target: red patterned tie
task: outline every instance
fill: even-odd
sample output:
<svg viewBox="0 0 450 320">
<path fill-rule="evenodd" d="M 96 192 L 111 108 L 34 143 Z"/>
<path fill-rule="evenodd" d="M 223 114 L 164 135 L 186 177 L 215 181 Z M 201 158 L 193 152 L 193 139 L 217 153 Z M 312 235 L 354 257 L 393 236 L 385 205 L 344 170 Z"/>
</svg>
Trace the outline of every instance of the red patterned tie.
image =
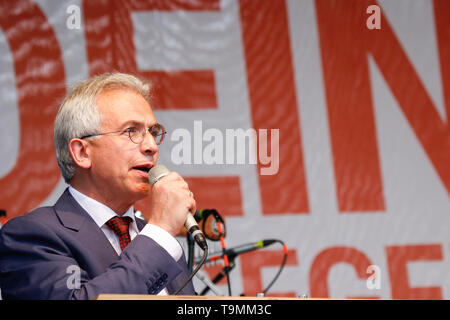
<svg viewBox="0 0 450 320">
<path fill-rule="evenodd" d="M 120 246 L 122 250 L 123 251 L 127 245 L 131 242 L 131 239 L 129 233 L 129 225 L 132 221 L 132 217 L 121 217 L 115 216 L 106 222 L 106 225 L 109 227 L 118 235 L 120 243 Z"/>
</svg>

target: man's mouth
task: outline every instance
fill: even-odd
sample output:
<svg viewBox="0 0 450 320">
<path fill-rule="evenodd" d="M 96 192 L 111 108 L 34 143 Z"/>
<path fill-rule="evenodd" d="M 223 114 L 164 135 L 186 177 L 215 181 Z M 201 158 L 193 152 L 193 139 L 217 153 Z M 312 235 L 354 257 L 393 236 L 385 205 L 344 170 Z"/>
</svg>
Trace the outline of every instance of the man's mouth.
<svg viewBox="0 0 450 320">
<path fill-rule="evenodd" d="M 140 165 L 132 167 L 132 169 L 141 171 L 145 173 L 148 173 L 152 166 L 153 165 L 147 164 L 143 165 Z"/>
</svg>

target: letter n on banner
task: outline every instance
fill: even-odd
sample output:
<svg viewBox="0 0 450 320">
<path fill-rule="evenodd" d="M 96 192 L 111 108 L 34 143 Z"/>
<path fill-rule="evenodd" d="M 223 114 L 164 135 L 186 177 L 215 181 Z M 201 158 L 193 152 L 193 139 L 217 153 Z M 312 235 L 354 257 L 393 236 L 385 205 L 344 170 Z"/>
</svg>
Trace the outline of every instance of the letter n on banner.
<svg viewBox="0 0 450 320">
<path fill-rule="evenodd" d="M 138 70 L 136 59 L 136 50 L 134 42 L 134 31 L 131 13 L 137 11 L 151 11 L 155 10 L 164 11 L 220 11 L 220 0 L 212 0 L 180 1 L 173 0 L 161 1 L 143 0 L 127 1 L 115 0 L 85 1 L 83 3 L 85 26 L 85 31 L 90 74 L 93 75 L 114 70 L 138 75 L 151 81 L 154 89 L 153 104 L 154 109 L 217 109 L 216 85 L 213 70 L 180 70 L 170 71 Z M 213 207 L 219 210 L 223 215 L 242 215 L 242 207 L 240 193 L 240 182 L 238 176 L 230 176 L 226 178 L 218 177 L 186 178 L 196 196 L 198 207 Z M 207 201 L 203 203 L 201 199 L 211 199 L 212 195 L 225 194 L 224 189 L 238 194 L 228 198 L 220 197 L 227 200 L 213 206 Z M 145 215 L 149 207 L 149 197 L 141 201 L 138 205 Z M 205 184 L 199 188 L 199 179 Z"/>
<path fill-rule="evenodd" d="M 377 211 L 385 208 L 373 109 L 367 55 L 371 54 L 416 136 L 421 144 L 448 192 L 450 192 L 450 129 L 449 123 L 450 105 L 450 32 L 450 2 L 445 0 L 435 0 L 435 15 L 440 56 L 442 77 L 447 114 L 447 120 L 442 120 L 437 112 L 429 95 L 384 15 L 381 15 L 383 24 L 380 30 L 371 30 L 366 27 L 366 8 L 374 4 L 374 0 L 315 0 L 316 6 L 325 86 L 339 206 L 340 211 Z"/>
</svg>

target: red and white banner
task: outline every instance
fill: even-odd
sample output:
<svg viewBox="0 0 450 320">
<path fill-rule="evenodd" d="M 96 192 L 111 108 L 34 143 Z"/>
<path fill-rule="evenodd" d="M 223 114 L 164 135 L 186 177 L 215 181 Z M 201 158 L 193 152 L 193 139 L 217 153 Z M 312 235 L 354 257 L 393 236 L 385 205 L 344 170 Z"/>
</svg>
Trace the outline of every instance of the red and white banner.
<svg viewBox="0 0 450 320">
<path fill-rule="evenodd" d="M 195 194 L 198 208 L 215 208 L 227 219 L 227 247 L 269 238 L 281 239 L 287 244 L 289 255 L 285 269 L 270 291 L 271 295 L 343 298 L 353 297 L 438 299 L 450 297 L 450 2 L 446 0 L 139 0 L 60 1 L 0 0 L 0 209 L 7 209 L 8 218 L 23 214 L 38 206 L 53 204 L 66 187 L 57 166 L 53 143 L 53 122 L 60 102 L 72 84 L 95 74 L 117 70 L 138 75 L 152 81 L 154 90 L 154 109 L 158 121 L 167 127 L 168 138 L 160 147 L 160 162 L 184 176 Z M 253 295 L 269 284 L 281 261 L 283 249 L 274 247 L 241 255 L 230 275 L 233 295 Z M 255 131 L 256 162 L 249 153 L 239 162 L 239 143 L 235 154 L 226 149 L 229 129 Z M 191 161 L 174 160 L 179 143 L 174 133 L 183 130 L 191 133 Z M 212 136 L 227 139 L 210 153 Z M 146 216 L 148 206 L 147 198 L 136 205 Z M 206 271 L 213 277 L 222 266 L 209 266 Z M 223 145 L 223 162 L 216 154 Z M 218 287 L 226 293 L 226 285 L 223 281 Z M 269 166 L 276 169 L 263 174 Z"/>
</svg>

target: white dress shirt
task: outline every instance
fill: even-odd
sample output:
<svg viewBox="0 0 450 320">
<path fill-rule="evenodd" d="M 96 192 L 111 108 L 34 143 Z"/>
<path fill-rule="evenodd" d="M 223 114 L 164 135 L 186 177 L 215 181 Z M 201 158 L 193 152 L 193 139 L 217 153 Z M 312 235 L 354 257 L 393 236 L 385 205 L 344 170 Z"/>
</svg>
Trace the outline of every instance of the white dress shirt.
<svg viewBox="0 0 450 320">
<path fill-rule="evenodd" d="M 118 255 L 120 255 L 122 251 L 120 245 L 119 238 L 112 229 L 108 227 L 105 223 L 115 216 L 118 216 L 113 210 L 101 203 L 83 194 L 71 186 L 69 186 L 69 191 L 74 198 L 80 205 L 93 219 L 105 235 Z M 132 205 L 122 216 L 130 217 L 132 221 L 129 226 L 129 234 L 132 241 L 138 234 L 150 237 L 162 247 L 177 261 L 182 257 L 182 249 L 180 244 L 173 236 L 163 229 L 155 225 L 147 223 L 141 231 L 138 230 L 134 213 L 134 208 Z M 168 295 L 167 289 L 164 288 L 158 295 Z"/>
</svg>

